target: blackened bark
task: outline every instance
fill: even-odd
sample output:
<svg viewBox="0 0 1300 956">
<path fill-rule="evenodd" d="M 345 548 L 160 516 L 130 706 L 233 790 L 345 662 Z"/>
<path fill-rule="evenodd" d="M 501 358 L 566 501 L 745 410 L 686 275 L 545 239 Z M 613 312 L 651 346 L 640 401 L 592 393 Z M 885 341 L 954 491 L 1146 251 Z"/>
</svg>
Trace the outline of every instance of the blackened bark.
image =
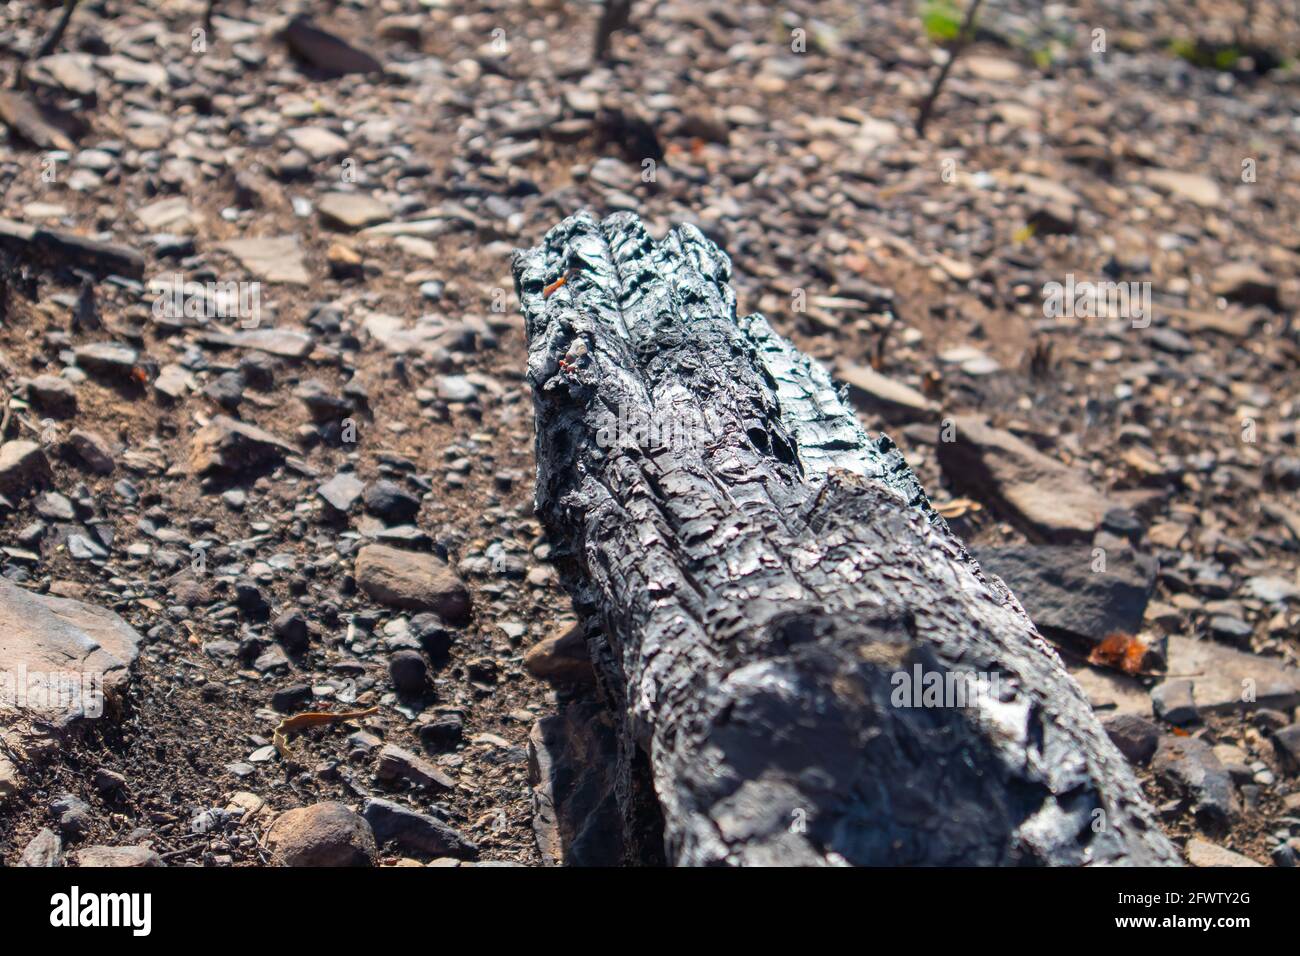
<svg viewBox="0 0 1300 956">
<path fill-rule="evenodd" d="M 1102 730 L 1081 691 L 1001 581 L 985 576 L 929 504 L 917 480 L 888 438 L 866 435 L 822 368 L 792 347 L 760 316 L 736 317 L 728 257 L 691 225 L 678 227 L 657 243 L 630 213 L 598 221 L 583 213 L 552 228 L 541 245 L 515 257 L 515 278 L 526 321 L 537 423 L 537 511 L 557 545 L 560 571 L 582 614 L 603 695 L 619 716 L 627 750 L 646 757 L 663 818 L 663 851 L 674 864 L 997 864 L 1172 863 L 1178 860 L 1126 763 Z M 986 675 L 995 684 L 953 706 L 898 706 L 905 679 L 919 675 Z M 623 815 L 634 823 L 647 818 L 628 782 Z M 655 841 L 633 832 L 631 845 Z"/>
</svg>

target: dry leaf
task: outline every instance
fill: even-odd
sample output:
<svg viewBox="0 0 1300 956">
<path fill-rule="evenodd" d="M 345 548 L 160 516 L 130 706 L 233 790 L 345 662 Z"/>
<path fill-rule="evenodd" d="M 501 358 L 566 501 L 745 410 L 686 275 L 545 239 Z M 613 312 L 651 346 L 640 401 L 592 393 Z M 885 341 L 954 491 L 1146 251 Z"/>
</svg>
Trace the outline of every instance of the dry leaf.
<svg viewBox="0 0 1300 956">
<path fill-rule="evenodd" d="M 968 498 L 961 498 L 934 505 L 935 511 L 948 520 L 964 517 L 967 513 L 975 513 L 982 510 L 981 504 Z"/>
<path fill-rule="evenodd" d="M 1139 674 L 1148 650 L 1147 645 L 1140 638 L 1121 632 L 1114 632 L 1107 635 L 1090 653 L 1088 659 L 1090 664 L 1118 670 L 1131 676 Z"/>
<path fill-rule="evenodd" d="M 286 717 L 273 731 L 272 743 L 284 759 L 289 757 L 287 734 L 312 726 L 360 718 L 378 713 L 378 706 L 363 710 L 342 712 L 306 712 Z"/>
</svg>

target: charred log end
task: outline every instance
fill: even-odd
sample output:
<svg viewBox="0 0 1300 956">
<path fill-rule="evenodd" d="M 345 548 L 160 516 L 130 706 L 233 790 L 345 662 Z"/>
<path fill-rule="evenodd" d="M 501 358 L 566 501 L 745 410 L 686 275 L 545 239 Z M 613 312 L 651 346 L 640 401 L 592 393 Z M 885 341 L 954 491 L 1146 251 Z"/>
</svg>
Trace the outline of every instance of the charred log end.
<svg viewBox="0 0 1300 956">
<path fill-rule="evenodd" d="M 679 780 L 699 815 L 685 832 L 669 834 L 670 854 L 692 864 L 1009 865 L 1087 861 L 1099 796 L 1085 788 L 1059 801 L 1017 761 L 1015 747 L 1000 748 L 986 726 L 991 720 L 1018 722 L 1025 733 L 1033 725 L 1030 702 L 998 688 L 998 674 L 977 674 L 948 666 L 915 638 L 909 613 L 832 615 L 816 611 L 783 615 L 766 630 L 773 647 L 786 647 L 779 655 L 742 666 L 713 688 L 702 703 L 703 744 L 680 756 Z"/>
</svg>

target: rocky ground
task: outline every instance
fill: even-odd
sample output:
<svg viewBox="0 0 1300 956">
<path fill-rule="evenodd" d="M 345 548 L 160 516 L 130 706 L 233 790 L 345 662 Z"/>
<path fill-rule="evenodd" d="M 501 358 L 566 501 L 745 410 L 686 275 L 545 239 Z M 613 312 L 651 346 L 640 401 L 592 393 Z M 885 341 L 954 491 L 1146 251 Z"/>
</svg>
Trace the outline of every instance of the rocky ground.
<svg viewBox="0 0 1300 956">
<path fill-rule="evenodd" d="M 589 65 L 595 18 L 587 4 L 544 0 L 341 3 L 291 23 L 295 10 L 222 3 L 205 33 L 202 2 L 80 4 L 55 55 L 24 63 L 58 13 L 25 1 L 0 8 L 0 189 L 0 375 L 7 400 L 0 432 L 0 669 L 91 660 L 109 676 L 104 717 L 63 724 L 30 707 L 5 708 L 0 732 L 0 858 L 6 863 L 552 863 L 566 852 L 550 818 L 566 734 L 592 722 L 582 655 L 562 639 L 572 615 L 531 508 L 531 404 L 509 255 L 571 211 L 636 209 L 655 231 L 694 221 L 734 257 L 738 298 L 836 371 L 871 429 L 887 429 L 981 563 L 1005 578 L 1078 677 L 1192 862 L 1294 866 L 1300 853 L 1300 508 L 1299 165 L 1300 23 L 1284 3 L 988 3 L 974 45 L 957 61 L 923 137 L 914 132 L 915 110 L 942 58 L 912 3 L 638 3 L 608 66 Z M 1150 309 L 1054 310 L 1051 283 L 1149 283 Z M 357 716 L 275 734 L 286 715 L 323 711 Z"/>
</svg>

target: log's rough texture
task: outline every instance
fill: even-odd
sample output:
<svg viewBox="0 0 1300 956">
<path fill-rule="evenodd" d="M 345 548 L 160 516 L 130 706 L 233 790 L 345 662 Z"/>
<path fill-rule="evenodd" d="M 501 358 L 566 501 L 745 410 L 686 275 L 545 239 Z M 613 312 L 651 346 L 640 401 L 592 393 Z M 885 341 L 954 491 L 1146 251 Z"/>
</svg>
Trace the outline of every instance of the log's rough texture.
<svg viewBox="0 0 1300 956">
<path fill-rule="evenodd" d="M 526 321 L 537 424 L 538 512 L 555 542 L 564 580 L 584 617 L 601 690 L 622 721 L 621 799 L 631 844 L 649 853 L 661 825 L 663 855 L 676 864 L 1160 864 L 1178 861 L 1130 769 L 1100 726 L 1080 689 L 1002 582 L 983 573 L 937 514 L 891 441 L 865 434 L 823 369 L 774 332 L 762 316 L 737 317 L 728 257 L 691 225 L 680 226 L 656 242 L 635 215 L 618 214 L 601 221 L 581 213 L 555 226 L 537 248 L 516 255 L 515 278 Z M 894 707 L 898 674 L 913 674 L 923 672 L 996 674 L 997 693 L 971 697 L 965 707 Z M 647 766 L 657 804 L 649 813 L 638 778 Z"/>
</svg>

